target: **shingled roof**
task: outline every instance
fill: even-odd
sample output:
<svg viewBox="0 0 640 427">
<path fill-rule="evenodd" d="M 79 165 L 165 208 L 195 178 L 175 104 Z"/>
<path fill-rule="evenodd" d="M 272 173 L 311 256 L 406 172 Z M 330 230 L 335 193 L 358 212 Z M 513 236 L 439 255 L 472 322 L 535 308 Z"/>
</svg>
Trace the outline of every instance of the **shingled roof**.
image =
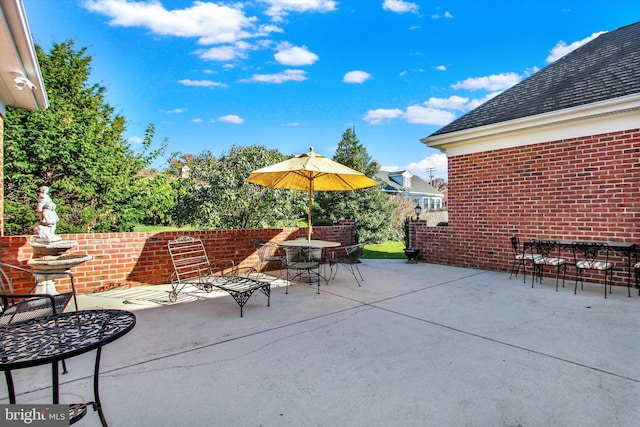
<svg viewBox="0 0 640 427">
<path fill-rule="evenodd" d="M 640 22 L 601 35 L 549 65 L 526 79 L 435 132 L 431 136 L 440 135 L 574 107 L 615 98 L 640 92 Z"/>
</svg>

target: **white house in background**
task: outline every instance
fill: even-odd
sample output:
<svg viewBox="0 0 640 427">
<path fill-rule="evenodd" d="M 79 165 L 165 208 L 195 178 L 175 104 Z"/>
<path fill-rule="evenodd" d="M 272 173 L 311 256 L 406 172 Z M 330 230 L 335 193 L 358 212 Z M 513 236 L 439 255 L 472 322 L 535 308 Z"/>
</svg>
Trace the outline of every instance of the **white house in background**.
<svg viewBox="0 0 640 427">
<path fill-rule="evenodd" d="M 420 205 L 425 210 L 434 210 L 444 208 L 444 194 L 418 176 L 406 170 L 392 172 L 386 171 L 379 171 L 376 177 L 385 183 L 383 191 L 390 195 L 394 195 Z"/>
</svg>

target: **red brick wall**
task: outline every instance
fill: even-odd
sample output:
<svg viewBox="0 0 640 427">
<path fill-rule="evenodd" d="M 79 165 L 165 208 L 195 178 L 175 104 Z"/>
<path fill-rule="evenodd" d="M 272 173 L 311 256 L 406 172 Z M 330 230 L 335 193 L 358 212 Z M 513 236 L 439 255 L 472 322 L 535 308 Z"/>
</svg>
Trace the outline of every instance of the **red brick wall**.
<svg viewBox="0 0 640 427">
<path fill-rule="evenodd" d="M 509 270 L 512 260 L 512 251 L 509 240 L 512 235 L 518 235 L 521 241 L 532 238 L 614 240 L 640 244 L 640 128 L 616 133 L 587 136 L 448 158 L 449 172 L 448 198 L 449 214 L 449 227 L 419 227 L 417 238 L 424 258 L 431 262 L 493 270 Z M 570 267 L 569 275 L 573 280 L 573 272 Z M 616 260 L 619 267 L 623 260 Z"/>
<path fill-rule="evenodd" d="M 167 249 L 167 242 L 182 235 L 187 235 L 202 238 L 210 260 L 233 259 L 235 263 L 244 266 L 252 266 L 259 261 L 250 239 L 255 238 L 279 242 L 285 240 L 306 236 L 306 228 L 285 228 L 280 229 L 210 230 L 182 232 L 184 231 L 153 233 L 109 233 L 60 235 L 64 239 L 69 239 L 78 241 L 78 246 L 67 253 L 90 254 L 93 259 L 72 269 L 77 291 L 83 293 L 104 290 L 125 285 L 135 286 L 141 284 L 161 284 L 170 282 L 172 265 Z M 5 236 L 0 239 L 0 258 L 3 262 L 28 268 L 27 261 L 31 258 L 32 250 L 28 243 L 30 236 Z M 318 226 L 313 228 L 313 238 L 340 242 L 344 245 L 355 243 L 353 221 L 345 221 L 342 225 L 332 226 Z M 15 292 L 30 290 L 35 279 L 29 274 L 16 274 L 14 270 L 10 270 Z M 68 285 L 67 278 L 56 281 L 58 290 L 62 291 Z"/>
</svg>

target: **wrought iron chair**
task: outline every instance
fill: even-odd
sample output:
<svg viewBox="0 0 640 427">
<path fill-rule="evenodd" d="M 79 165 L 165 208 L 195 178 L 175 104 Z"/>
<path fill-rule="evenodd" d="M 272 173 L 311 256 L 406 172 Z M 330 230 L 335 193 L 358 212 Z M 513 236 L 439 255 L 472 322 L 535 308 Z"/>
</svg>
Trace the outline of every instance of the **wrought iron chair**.
<svg viewBox="0 0 640 427">
<path fill-rule="evenodd" d="M 526 283 L 526 262 L 529 261 L 529 262 L 533 261 L 534 254 L 526 251 L 529 246 L 529 242 L 525 242 L 525 245 L 521 248 L 518 236 L 512 236 L 510 239 L 512 247 L 513 253 L 513 264 L 511 269 L 510 280 L 515 272 L 516 277 L 518 276 L 519 270 L 522 265 L 523 269 L 524 283 Z"/>
<path fill-rule="evenodd" d="M 606 294 L 607 278 L 609 278 L 609 293 L 611 293 L 613 277 L 614 264 L 609 261 L 609 248 L 606 243 L 596 242 L 574 242 L 572 245 L 576 270 L 576 278 L 574 292 L 576 294 L 578 280 L 581 280 L 581 289 L 584 289 L 584 270 L 604 271 L 605 275 L 605 287 L 604 294 L 606 299 Z"/>
<path fill-rule="evenodd" d="M 35 271 L 4 263 L 0 263 L 0 329 L 7 327 L 8 325 L 27 321 L 52 315 L 63 312 L 72 298 L 75 300 L 75 289 L 72 281 L 72 291 L 53 295 L 49 294 L 18 294 L 14 293 L 12 281 L 5 270 L 7 268 L 12 268 L 33 274 Z M 67 373 L 66 363 L 62 359 L 63 374 Z M 74 303 L 77 311 L 77 302 Z M 68 271 L 63 273 L 71 275 Z"/>
<path fill-rule="evenodd" d="M 282 279 L 282 269 L 285 265 L 285 256 L 278 253 L 279 249 L 277 243 L 256 239 L 250 239 L 255 248 L 259 258 L 259 265 L 255 267 L 257 271 L 261 271 L 271 263 L 279 263 L 279 275 Z"/>
<path fill-rule="evenodd" d="M 566 274 L 566 260 L 560 257 L 560 246 L 558 242 L 553 240 L 533 240 L 527 245 L 531 248 L 532 252 L 530 252 L 532 263 L 534 267 L 534 273 L 532 283 L 532 287 L 533 289 L 536 276 L 541 284 L 545 266 L 555 267 L 556 271 L 556 292 L 558 289 L 560 269 L 563 269 L 563 288 Z"/>
<path fill-rule="evenodd" d="M 358 286 L 362 286 L 356 275 L 356 271 L 362 281 L 364 280 L 358 265 L 361 263 L 360 258 L 364 251 L 364 243 L 352 245 L 335 248 L 331 253 L 329 261 L 330 272 L 327 279 L 327 282 L 335 278 L 340 264 L 349 270 L 358 284 Z"/>
<path fill-rule="evenodd" d="M 287 273 L 287 281 L 285 293 L 288 293 L 289 282 L 302 275 L 307 275 L 309 280 L 309 284 L 313 284 L 314 278 L 317 283 L 318 295 L 320 287 L 320 267 L 322 263 L 322 249 L 318 248 L 299 246 L 301 247 L 285 247 L 285 262 Z"/>
</svg>

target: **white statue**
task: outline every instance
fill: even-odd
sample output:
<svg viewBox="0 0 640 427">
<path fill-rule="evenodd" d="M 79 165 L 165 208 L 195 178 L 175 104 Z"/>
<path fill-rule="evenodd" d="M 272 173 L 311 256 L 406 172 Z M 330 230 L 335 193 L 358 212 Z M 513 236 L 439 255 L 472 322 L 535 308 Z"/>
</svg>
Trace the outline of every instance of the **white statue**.
<svg viewBox="0 0 640 427">
<path fill-rule="evenodd" d="M 48 194 L 49 188 L 45 186 L 38 187 L 38 202 L 36 206 L 36 214 L 40 220 L 34 225 L 34 233 L 36 237 L 36 241 L 44 242 L 48 242 L 48 243 L 61 240 L 59 236 L 55 235 L 55 231 L 56 225 L 59 219 L 55 211 L 56 205 L 52 200 Z"/>
</svg>

